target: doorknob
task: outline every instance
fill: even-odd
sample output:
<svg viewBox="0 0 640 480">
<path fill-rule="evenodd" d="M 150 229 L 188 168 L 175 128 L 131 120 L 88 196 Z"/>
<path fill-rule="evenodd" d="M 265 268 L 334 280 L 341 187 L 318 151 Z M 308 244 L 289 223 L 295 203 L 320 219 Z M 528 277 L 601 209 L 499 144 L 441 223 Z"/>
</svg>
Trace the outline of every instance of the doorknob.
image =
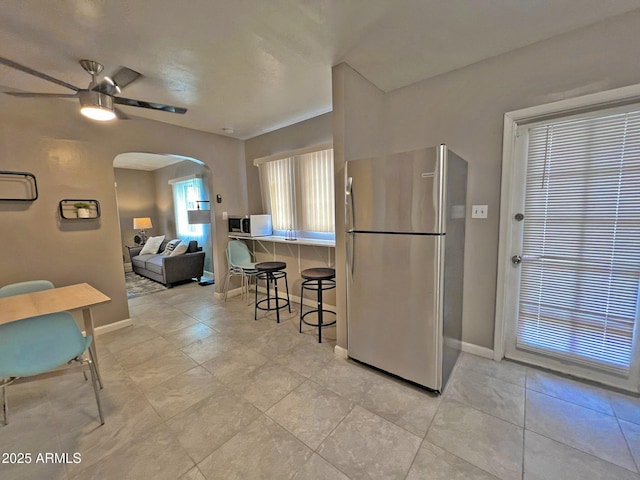
<svg viewBox="0 0 640 480">
<path fill-rule="evenodd" d="M 519 255 L 515 255 L 511 257 L 511 260 L 514 265 L 517 265 L 521 263 L 522 261 L 522 257 Z"/>
</svg>

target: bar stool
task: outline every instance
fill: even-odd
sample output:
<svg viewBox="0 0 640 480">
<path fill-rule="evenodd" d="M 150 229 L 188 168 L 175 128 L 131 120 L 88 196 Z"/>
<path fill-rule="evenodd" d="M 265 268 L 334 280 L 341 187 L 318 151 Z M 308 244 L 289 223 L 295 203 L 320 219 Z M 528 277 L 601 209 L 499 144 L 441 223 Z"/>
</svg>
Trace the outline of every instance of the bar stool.
<svg viewBox="0 0 640 480">
<path fill-rule="evenodd" d="M 291 314 L 291 309 L 289 297 L 287 274 L 284 270 L 286 267 L 286 262 L 263 262 L 255 264 L 255 269 L 259 272 L 255 275 L 256 281 L 255 306 L 254 311 L 254 320 L 257 320 L 257 310 L 270 311 L 276 310 L 277 323 L 280 323 L 280 317 L 279 313 L 280 309 L 288 306 L 289 311 Z M 261 279 L 266 281 L 266 297 L 258 302 L 258 283 Z M 285 282 L 287 298 L 282 298 L 278 296 L 278 280 L 284 278 Z M 275 292 L 275 296 L 271 299 L 270 287 L 273 282 Z M 272 307 L 272 299 L 276 303 Z M 266 303 L 266 307 L 262 305 Z"/>
<path fill-rule="evenodd" d="M 322 328 L 336 324 L 335 318 L 332 322 L 326 323 L 323 320 L 323 313 L 330 313 L 336 316 L 336 312 L 329 310 L 323 308 L 323 291 L 336 288 L 335 277 L 335 269 L 322 267 L 305 269 L 301 272 L 301 276 L 304 280 L 301 286 L 300 321 L 300 326 L 299 330 L 302 334 L 302 323 L 314 327 L 318 327 L 318 342 L 322 343 Z M 305 289 L 310 290 L 317 291 L 317 308 L 302 314 L 302 305 Z M 305 318 L 309 314 L 317 312 L 318 323 L 311 323 L 306 321 Z"/>
</svg>

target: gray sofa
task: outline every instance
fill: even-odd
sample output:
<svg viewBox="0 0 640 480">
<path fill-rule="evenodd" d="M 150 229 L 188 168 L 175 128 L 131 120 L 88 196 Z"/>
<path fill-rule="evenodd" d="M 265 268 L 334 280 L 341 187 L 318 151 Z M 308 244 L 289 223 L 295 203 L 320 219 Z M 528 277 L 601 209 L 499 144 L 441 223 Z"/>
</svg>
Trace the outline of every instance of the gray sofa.
<svg viewBox="0 0 640 480">
<path fill-rule="evenodd" d="M 143 247 L 130 247 L 129 251 L 134 272 L 141 275 L 163 284 L 170 288 L 176 283 L 194 278 L 200 281 L 203 274 L 205 255 L 201 247 L 198 247 L 197 241 L 190 241 L 188 249 L 184 254 L 171 257 L 167 256 L 161 255 L 168 241 L 164 240 L 159 249 L 160 253 L 139 255 Z"/>
</svg>

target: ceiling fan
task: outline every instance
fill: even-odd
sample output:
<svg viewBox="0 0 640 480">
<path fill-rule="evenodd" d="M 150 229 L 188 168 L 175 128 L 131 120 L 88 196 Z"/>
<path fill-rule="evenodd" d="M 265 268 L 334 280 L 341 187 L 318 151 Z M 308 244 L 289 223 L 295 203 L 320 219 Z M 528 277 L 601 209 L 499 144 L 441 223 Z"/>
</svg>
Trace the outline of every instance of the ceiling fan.
<svg viewBox="0 0 640 480">
<path fill-rule="evenodd" d="M 102 81 L 98 81 L 97 76 L 103 71 L 103 65 L 95 61 L 81 59 L 79 63 L 86 72 L 91 75 L 91 80 L 87 88 L 83 89 L 70 84 L 0 56 L 0 63 L 7 66 L 67 88 L 73 90 L 73 94 L 42 93 L 28 92 L 3 92 L 10 95 L 21 97 L 43 97 L 78 98 L 81 106 L 81 113 L 86 116 L 95 120 L 106 121 L 116 118 L 123 119 L 128 119 L 127 115 L 113 104 L 145 108 L 173 113 L 183 114 L 187 112 L 186 108 L 115 96 L 121 93 L 121 90 L 143 75 L 126 67 L 120 67 L 113 75 L 103 77 Z"/>
</svg>

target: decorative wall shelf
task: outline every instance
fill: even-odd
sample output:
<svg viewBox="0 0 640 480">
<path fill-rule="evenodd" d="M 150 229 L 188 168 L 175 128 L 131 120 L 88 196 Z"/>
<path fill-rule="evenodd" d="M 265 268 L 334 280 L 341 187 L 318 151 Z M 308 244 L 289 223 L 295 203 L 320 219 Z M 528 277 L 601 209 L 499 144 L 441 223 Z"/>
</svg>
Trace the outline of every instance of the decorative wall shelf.
<svg viewBox="0 0 640 480">
<path fill-rule="evenodd" d="M 76 220 L 89 220 L 99 218 L 101 215 L 100 205 L 97 200 L 89 199 L 64 199 L 59 202 L 59 211 L 61 219 Z M 77 208 L 78 204 L 85 204 L 86 208 Z"/>
<path fill-rule="evenodd" d="M 0 201 L 35 201 L 38 197 L 37 181 L 35 175 L 28 172 L 6 171 L 0 171 Z"/>
</svg>

